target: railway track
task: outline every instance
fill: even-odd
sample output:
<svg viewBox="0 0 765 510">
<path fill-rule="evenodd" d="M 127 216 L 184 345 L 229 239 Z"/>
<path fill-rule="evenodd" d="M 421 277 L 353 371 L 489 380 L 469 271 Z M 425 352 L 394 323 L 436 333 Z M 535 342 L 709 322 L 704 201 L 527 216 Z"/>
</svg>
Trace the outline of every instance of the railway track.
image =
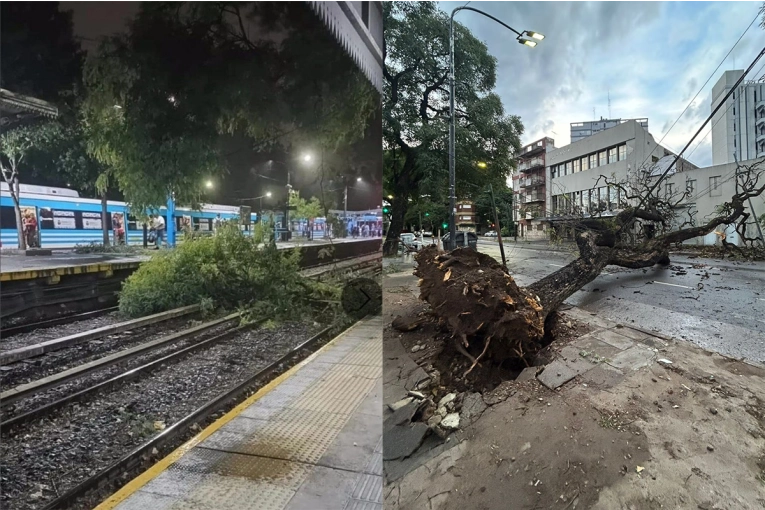
<svg viewBox="0 0 765 510">
<path fill-rule="evenodd" d="M 195 351 L 212 346 L 251 326 L 236 327 L 235 322 L 240 318 L 237 313 L 225 317 L 168 334 L 147 342 L 111 352 L 62 371 L 50 374 L 35 380 L 30 380 L 0 393 L 0 404 L 5 419 L 0 424 L 0 431 L 6 433 L 25 423 L 48 415 L 68 404 L 84 399 L 93 394 L 117 387 L 150 372 L 165 363 L 174 362 Z M 87 332 L 0 354 L 0 360 L 24 360 L 41 354 L 82 344 L 111 333 L 128 331 L 132 328 L 152 324 L 197 311 L 199 307 L 191 306 L 103 328 L 99 331 Z M 310 273 L 307 277 L 321 280 L 350 272 L 357 276 L 369 276 L 381 270 L 378 257 L 370 257 L 351 265 L 339 266 L 335 264 Z M 139 365 L 129 363 L 136 359 L 140 360 Z M 114 369 L 119 366 L 124 367 L 120 373 Z"/>
<path fill-rule="evenodd" d="M 60 325 L 71 323 L 102 316 L 117 311 L 119 307 L 113 306 L 109 307 L 87 312 L 63 315 L 63 316 L 51 319 L 7 327 L 3 327 L 0 331 L 3 339 L 16 335 Z"/>
<path fill-rule="evenodd" d="M 193 435 L 190 431 L 195 424 L 208 424 L 212 417 L 225 413 L 274 378 L 313 353 L 324 341 L 329 339 L 334 328 L 328 327 L 314 335 L 271 362 L 266 367 L 244 380 L 231 386 L 190 413 L 185 415 L 160 433 L 123 456 L 118 460 L 70 489 L 46 505 L 43 510 L 70 508 L 94 491 L 100 491 L 95 500 L 87 503 L 91 505 L 103 497 L 106 492 L 112 493 L 121 479 L 126 478 L 123 473 L 132 473 L 136 474 L 147 467 L 147 458 L 155 457 L 161 452 L 167 452 L 178 446 Z"/>
</svg>

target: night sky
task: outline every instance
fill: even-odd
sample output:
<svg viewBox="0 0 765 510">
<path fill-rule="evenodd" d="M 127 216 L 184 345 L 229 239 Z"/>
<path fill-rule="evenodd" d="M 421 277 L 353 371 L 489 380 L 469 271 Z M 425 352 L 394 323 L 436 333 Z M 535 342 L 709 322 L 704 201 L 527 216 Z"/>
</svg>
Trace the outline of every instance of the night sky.
<svg viewBox="0 0 765 510">
<path fill-rule="evenodd" d="M 221 137 L 229 174 L 215 180 L 215 189 L 207 196 L 207 201 L 223 204 L 238 205 L 242 203 L 239 199 L 257 197 L 270 191 L 275 199 L 285 194 L 286 175 L 285 164 L 266 165 L 267 160 L 286 162 L 291 168 L 290 175 L 293 187 L 299 190 L 303 198 L 320 195 L 315 165 L 301 163 L 298 149 L 293 153 L 279 152 L 264 154 L 251 150 L 251 141 L 244 138 Z M 128 22 L 139 10 L 140 2 L 60 2 L 61 10 L 72 10 L 75 35 L 80 38 L 84 50 L 91 51 L 96 50 L 99 39 L 127 29 Z M 381 205 L 382 187 L 382 177 L 381 118 L 379 114 L 373 119 L 365 139 L 355 145 L 358 152 L 365 155 L 358 171 L 363 182 L 353 182 L 348 194 L 348 210 L 372 209 Z M 326 191 L 330 189 L 343 187 L 340 183 L 330 183 L 324 182 L 325 193 L 332 193 L 342 202 L 342 190 Z M 256 176 L 257 172 L 272 178 L 268 179 Z M 317 26 L 324 27 L 317 16 Z M 265 198 L 263 206 L 267 207 L 268 202 Z M 343 51 L 339 44 L 338 51 Z M 249 205 L 257 206 L 256 202 Z"/>
</svg>

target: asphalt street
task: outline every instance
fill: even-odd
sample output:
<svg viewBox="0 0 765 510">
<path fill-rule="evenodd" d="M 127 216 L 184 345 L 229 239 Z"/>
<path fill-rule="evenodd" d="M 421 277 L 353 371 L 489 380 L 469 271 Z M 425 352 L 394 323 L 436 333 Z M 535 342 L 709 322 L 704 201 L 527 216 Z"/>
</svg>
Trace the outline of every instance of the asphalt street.
<svg viewBox="0 0 765 510">
<path fill-rule="evenodd" d="M 765 262 L 739 263 L 726 261 L 676 256 L 669 267 L 655 267 L 635 270 L 610 266 L 599 277 L 569 298 L 567 303 L 609 319 L 690 341 L 704 348 L 735 357 L 765 363 Z M 563 253 L 511 241 L 504 245 L 509 268 L 519 285 L 527 285 L 559 269 L 576 258 L 573 250 Z M 496 242 L 481 239 L 477 248 L 501 261 L 499 247 Z"/>
</svg>

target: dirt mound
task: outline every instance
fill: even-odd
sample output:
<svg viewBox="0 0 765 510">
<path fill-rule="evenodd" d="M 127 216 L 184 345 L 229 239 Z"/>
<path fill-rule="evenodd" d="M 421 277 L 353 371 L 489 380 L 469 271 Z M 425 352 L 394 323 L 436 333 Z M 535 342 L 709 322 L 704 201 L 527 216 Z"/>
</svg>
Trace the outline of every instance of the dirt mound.
<svg viewBox="0 0 765 510">
<path fill-rule="evenodd" d="M 494 259 L 471 248 L 459 248 L 447 254 L 440 254 L 435 247 L 428 247 L 416 255 L 418 266 L 415 273 L 420 279 L 420 298 L 428 303 L 441 324 L 447 326 L 456 342 L 455 349 L 472 360 L 474 366 L 477 360 L 489 359 L 500 362 L 510 358 L 531 360 L 540 348 L 544 333 L 544 316 L 537 297 L 519 287 Z"/>
</svg>

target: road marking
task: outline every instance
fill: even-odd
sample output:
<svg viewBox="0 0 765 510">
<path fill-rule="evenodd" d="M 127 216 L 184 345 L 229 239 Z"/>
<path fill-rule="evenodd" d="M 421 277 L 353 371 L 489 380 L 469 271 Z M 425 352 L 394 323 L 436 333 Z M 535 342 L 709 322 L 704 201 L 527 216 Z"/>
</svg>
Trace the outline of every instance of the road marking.
<svg viewBox="0 0 765 510">
<path fill-rule="evenodd" d="M 765 301 L 765 298 L 758 298 L 759 300 L 764 301 Z"/>
<path fill-rule="evenodd" d="M 679 287 L 689 289 L 693 289 L 693 287 L 690 287 L 682 285 L 668 283 L 656 281 L 651 282 L 653 283 L 660 284 L 670 286 Z"/>
<path fill-rule="evenodd" d="M 567 266 L 555 264 L 549 264 L 547 265 L 558 267 L 565 267 Z"/>
</svg>

